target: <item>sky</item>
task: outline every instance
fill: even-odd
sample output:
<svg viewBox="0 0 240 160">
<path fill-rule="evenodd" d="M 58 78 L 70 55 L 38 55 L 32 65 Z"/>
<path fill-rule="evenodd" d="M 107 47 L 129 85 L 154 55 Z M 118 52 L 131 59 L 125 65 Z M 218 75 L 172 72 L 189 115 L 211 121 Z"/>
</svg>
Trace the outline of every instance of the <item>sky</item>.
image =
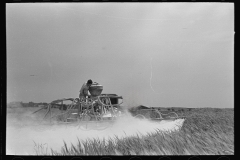
<svg viewBox="0 0 240 160">
<path fill-rule="evenodd" d="M 54 100 L 62 98 L 78 97 L 80 89 L 83 83 L 90 79 L 103 85 L 103 93 L 112 93 L 123 96 L 124 106 L 131 106 L 142 105 L 154 107 L 202 107 L 233 108 L 234 92 L 234 3 L 229 3 L 8 3 L 6 7 L 7 76 L 7 102 L 15 101 L 32 102 L 45 102 L 49 103 Z"/>
</svg>

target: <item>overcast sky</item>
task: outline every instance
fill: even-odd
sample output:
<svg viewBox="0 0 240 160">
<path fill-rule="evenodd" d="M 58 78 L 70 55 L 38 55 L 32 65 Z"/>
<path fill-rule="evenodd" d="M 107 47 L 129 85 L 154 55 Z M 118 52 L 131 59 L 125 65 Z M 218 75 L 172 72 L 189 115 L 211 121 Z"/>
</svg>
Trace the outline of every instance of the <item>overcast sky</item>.
<svg viewBox="0 0 240 160">
<path fill-rule="evenodd" d="M 6 4 L 7 52 L 7 102 L 13 101 L 34 102 L 50 102 L 55 99 L 71 97 L 78 97 L 79 91 L 83 83 L 90 79 L 103 85 L 103 93 L 113 93 L 123 96 L 125 106 L 133 106 L 140 105 L 166 107 L 233 107 L 233 90 L 234 26 L 234 3 L 47 3 L 43 4 L 37 3 Z"/>
</svg>

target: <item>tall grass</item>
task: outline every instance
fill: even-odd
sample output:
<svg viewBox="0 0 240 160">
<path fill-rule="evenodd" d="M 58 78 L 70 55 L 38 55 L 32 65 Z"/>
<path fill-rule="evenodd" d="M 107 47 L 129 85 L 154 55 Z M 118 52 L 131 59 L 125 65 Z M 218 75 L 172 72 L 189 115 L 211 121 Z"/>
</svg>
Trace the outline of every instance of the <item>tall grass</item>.
<svg viewBox="0 0 240 160">
<path fill-rule="evenodd" d="M 140 136 L 140 135 L 123 138 L 119 138 L 116 136 L 107 140 L 91 139 L 83 141 L 78 140 L 78 144 L 69 146 L 64 142 L 61 152 L 56 152 L 51 149 L 51 154 L 54 155 L 219 155 L 234 154 L 234 131 L 233 110 L 225 109 L 196 109 L 185 113 L 187 117 L 180 131 L 176 132 L 171 132 L 167 133 L 157 130 L 153 133 L 150 133 L 146 136 Z"/>
</svg>

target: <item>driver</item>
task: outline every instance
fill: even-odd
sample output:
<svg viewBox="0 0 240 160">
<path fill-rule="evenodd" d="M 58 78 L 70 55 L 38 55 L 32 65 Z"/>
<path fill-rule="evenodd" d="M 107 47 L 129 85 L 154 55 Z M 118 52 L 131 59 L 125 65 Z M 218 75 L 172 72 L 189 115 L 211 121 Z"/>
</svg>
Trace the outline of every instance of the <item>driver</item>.
<svg viewBox="0 0 240 160">
<path fill-rule="evenodd" d="M 88 80 L 88 81 L 83 84 L 79 92 L 80 92 L 79 97 L 81 102 L 82 101 L 85 99 L 86 99 L 87 95 L 88 97 L 91 95 L 88 94 L 89 88 L 92 84 L 93 83 L 91 79 Z"/>
</svg>

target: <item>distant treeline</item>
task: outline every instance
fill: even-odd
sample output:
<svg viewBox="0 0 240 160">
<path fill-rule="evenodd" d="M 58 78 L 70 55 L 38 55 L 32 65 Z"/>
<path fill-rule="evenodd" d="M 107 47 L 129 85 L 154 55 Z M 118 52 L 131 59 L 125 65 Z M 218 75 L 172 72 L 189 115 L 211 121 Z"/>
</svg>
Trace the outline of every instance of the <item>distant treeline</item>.
<svg viewBox="0 0 240 160">
<path fill-rule="evenodd" d="M 25 103 L 21 102 L 21 105 L 24 107 L 33 107 L 44 106 L 48 104 L 49 103 L 43 102 L 37 103 L 31 102 Z"/>
<path fill-rule="evenodd" d="M 166 113 L 171 112 L 175 112 L 179 114 L 180 113 L 192 112 L 192 111 L 196 112 L 201 111 L 203 110 L 207 112 L 210 111 L 215 111 L 213 112 L 217 111 L 228 110 L 233 110 L 233 108 L 214 108 L 208 107 L 200 108 L 196 108 L 180 107 L 149 107 L 141 105 L 140 105 L 136 107 L 129 108 L 128 111 L 134 115 L 139 113 L 139 111 L 145 111 L 147 112 L 151 110 L 152 109 L 156 109 L 161 112 L 163 113 L 166 112 Z"/>
<path fill-rule="evenodd" d="M 141 105 L 139 106 L 130 108 L 129 110 L 130 112 L 133 111 L 133 112 L 137 110 L 144 109 L 156 109 L 162 111 L 190 111 L 196 108 L 192 108 L 180 107 L 149 107 Z"/>
<path fill-rule="evenodd" d="M 11 102 L 7 104 L 7 106 L 12 107 L 35 107 L 44 106 L 48 104 L 49 103 L 43 102 L 38 103 L 30 102 L 26 103 L 22 102 Z"/>
</svg>

